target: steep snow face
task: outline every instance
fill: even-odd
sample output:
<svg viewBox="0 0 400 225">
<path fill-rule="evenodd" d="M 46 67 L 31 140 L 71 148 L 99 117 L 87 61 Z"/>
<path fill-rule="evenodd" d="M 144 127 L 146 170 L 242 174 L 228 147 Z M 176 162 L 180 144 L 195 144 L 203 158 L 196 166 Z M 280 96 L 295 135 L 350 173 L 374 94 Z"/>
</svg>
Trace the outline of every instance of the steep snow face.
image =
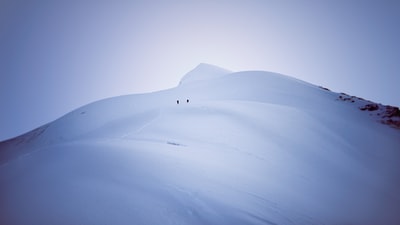
<svg viewBox="0 0 400 225">
<path fill-rule="evenodd" d="M 148 94 L 124 96 L 99 101 L 80 108 L 51 123 L 41 127 L 25 135 L 0 144 L 0 224 L 373 224 L 399 224 L 400 192 L 400 134 L 398 130 L 377 122 L 367 113 L 358 109 L 365 103 L 360 99 L 354 99 L 354 103 L 339 100 L 341 95 L 289 77 L 269 72 L 254 72 L 223 73 L 209 65 L 201 65 L 184 77 L 178 88 Z"/>
</svg>

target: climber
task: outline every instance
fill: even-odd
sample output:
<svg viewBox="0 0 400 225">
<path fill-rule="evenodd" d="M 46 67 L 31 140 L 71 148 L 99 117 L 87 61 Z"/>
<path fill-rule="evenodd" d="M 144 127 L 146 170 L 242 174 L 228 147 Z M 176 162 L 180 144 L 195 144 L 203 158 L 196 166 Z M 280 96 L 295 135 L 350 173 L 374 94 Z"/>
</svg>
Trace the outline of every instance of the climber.
<svg viewBox="0 0 400 225">
<path fill-rule="evenodd" d="M 186 102 L 189 103 L 189 99 L 187 99 Z"/>
<path fill-rule="evenodd" d="M 179 100 L 177 100 L 177 104 L 179 104 Z"/>
</svg>

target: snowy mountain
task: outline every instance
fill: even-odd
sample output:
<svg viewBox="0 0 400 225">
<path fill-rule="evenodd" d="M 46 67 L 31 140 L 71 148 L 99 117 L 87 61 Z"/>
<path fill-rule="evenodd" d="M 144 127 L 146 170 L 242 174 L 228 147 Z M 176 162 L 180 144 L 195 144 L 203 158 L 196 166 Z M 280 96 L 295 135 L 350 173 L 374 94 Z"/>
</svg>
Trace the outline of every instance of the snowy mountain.
<svg viewBox="0 0 400 225">
<path fill-rule="evenodd" d="M 103 100 L 81 107 L 52 122 L 21 136 L 0 143 L 0 224 L 16 225 L 63 224 L 229 224 L 297 224 L 364 224 L 400 224 L 400 114 L 398 108 L 377 104 L 358 98 L 334 92 L 284 75 L 259 71 L 232 72 L 206 64 L 202 64 L 187 74 L 177 88 L 146 94 L 122 96 Z"/>
</svg>

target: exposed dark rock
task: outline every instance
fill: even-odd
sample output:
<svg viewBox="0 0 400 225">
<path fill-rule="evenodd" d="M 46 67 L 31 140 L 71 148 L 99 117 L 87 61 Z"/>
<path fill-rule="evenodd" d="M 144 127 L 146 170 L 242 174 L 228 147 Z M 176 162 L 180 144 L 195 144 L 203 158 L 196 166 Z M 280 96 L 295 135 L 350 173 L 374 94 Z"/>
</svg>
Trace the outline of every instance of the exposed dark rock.
<svg viewBox="0 0 400 225">
<path fill-rule="evenodd" d="M 340 93 L 340 94 L 337 100 L 348 101 L 352 103 L 355 103 L 356 98 L 357 99 L 361 99 L 355 96 L 351 96 L 347 94 L 343 93 Z"/>
<path fill-rule="evenodd" d="M 400 129 L 400 120 L 395 120 L 389 119 L 387 120 L 382 120 L 382 123 L 385 124 L 389 125 L 395 128 Z"/>
<path fill-rule="evenodd" d="M 398 107 L 388 106 L 386 106 L 385 113 L 383 117 L 391 118 L 394 117 L 400 117 L 400 111 Z"/>
<path fill-rule="evenodd" d="M 327 91 L 331 91 L 331 90 L 325 87 L 321 86 L 318 87 L 320 88 Z"/>
<path fill-rule="evenodd" d="M 372 103 L 370 104 L 366 104 L 365 106 L 361 107 L 360 106 L 360 110 L 366 111 L 364 110 L 373 111 L 378 110 L 379 108 L 378 104 Z"/>
<path fill-rule="evenodd" d="M 398 107 L 390 106 L 385 106 L 384 112 L 383 113 L 381 122 L 388 125 L 392 126 L 392 127 L 400 129 L 400 110 Z"/>
<path fill-rule="evenodd" d="M 400 109 L 397 107 L 391 106 L 387 106 L 380 104 L 375 103 L 356 96 L 351 96 L 345 93 L 340 93 L 336 100 L 339 100 L 345 102 L 347 101 L 353 103 L 357 103 L 363 105 L 358 108 L 362 111 L 368 111 L 370 116 L 375 117 L 377 121 L 390 126 L 397 129 L 400 129 Z"/>
<path fill-rule="evenodd" d="M 366 101 L 366 100 L 360 97 L 355 97 L 359 100 Z"/>
</svg>

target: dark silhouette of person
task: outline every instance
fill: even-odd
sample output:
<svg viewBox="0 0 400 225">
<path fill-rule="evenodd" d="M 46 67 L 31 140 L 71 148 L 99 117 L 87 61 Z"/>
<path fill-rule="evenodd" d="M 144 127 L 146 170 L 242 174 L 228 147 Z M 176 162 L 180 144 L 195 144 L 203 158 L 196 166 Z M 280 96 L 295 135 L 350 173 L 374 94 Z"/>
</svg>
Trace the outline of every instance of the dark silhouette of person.
<svg viewBox="0 0 400 225">
<path fill-rule="evenodd" d="M 179 104 L 179 100 L 177 100 L 177 104 Z"/>
<path fill-rule="evenodd" d="M 189 103 L 189 99 L 187 99 L 186 102 Z"/>
</svg>

